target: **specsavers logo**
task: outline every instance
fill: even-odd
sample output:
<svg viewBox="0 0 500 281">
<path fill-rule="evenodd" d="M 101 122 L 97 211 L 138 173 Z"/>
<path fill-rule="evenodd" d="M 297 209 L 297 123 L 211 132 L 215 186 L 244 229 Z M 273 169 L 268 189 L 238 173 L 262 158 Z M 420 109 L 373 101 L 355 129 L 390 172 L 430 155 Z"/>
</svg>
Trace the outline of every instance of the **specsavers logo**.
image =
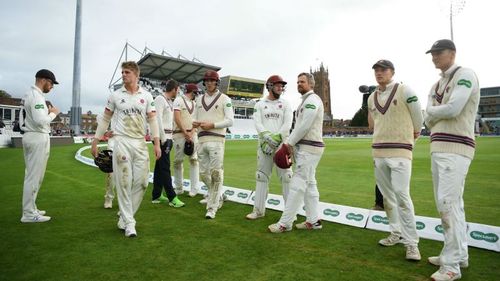
<svg viewBox="0 0 500 281">
<path fill-rule="evenodd" d="M 388 218 L 386 217 L 384 217 L 376 215 L 372 217 L 372 221 L 375 223 L 380 223 L 388 225 L 389 223 Z"/>
<path fill-rule="evenodd" d="M 443 233 L 443 229 L 442 225 L 438 225 L 435 227 L 435 231 L 439 233 Z"/>
<path fill-rule="evenodd" d="M 248 194 L 243 192 L 239 192 L 237 196 L 238 197 L 244 199 L 246 199 L 249 195 Z"/>
<path fill-rule="evenodd" d="M 350 220 L 360 221 L 363 220 L 364 216 L 362 214 L 348 213 L 346 216 L 347 219 Z"/>
<path fill-rule="evenodd" d="M 273 205 L 278 205 L 280 204 L 280 200 L 274 199 L 271 199 L 267 200 L 267 203 Z"/>
<path fill-rule="evenodd" d="M 494 233 L 484 233 L 480 231 L 473 231 L 470 233 L 470 237 L 476 240 L 483 240 L 490 243 L 496 243 L 499 239 L 499 237 Z"/>
<path fill-rule="evenodd" d="M 234 195 L 235 192 L 232 190 L 226 190 L 224 193 L 225 195 L 230 196 Z"/>
<path fill-rule="evenodd" d="M 207 191 L 208 189 L 206 185 L 203 185 L 201 188 L 202 190 Z"/>
<path fill-rule="evenodd" d="M 44 105 L 42 104 L 37 104 L 33 107 L 36 109 L 44 109 Z"/>
<path fill-rule="evenodd" d="M 340 212 L 337 210 L 335 210 L 327 208 L 323 212 L 324 215 L 329 216 L 335 217 L 339 216 Z"/>
<path fill-rule="evenodd" d="M 417 230 L 421 230 L 425 228 L 426 226 L 423 222 L 417 221 L 416 224 L 416 228 Z"/>
</svg>

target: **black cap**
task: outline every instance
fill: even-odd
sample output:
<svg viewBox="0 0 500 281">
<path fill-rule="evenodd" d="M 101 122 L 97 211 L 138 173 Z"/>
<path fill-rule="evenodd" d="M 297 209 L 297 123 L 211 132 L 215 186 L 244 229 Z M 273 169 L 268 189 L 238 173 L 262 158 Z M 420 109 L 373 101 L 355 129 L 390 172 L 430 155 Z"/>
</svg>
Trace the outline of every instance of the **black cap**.
<svg viewBox="0 0 500 281">
<path fill-rule="evenodd" d="M 191 156 L 194 152 L 194 143 L 191 141 L 186 141 L 184 145 L 184 154 L 189 155 L 187 156 Z"/>
<path fill-rule="evenodd" d="M 372 67 L 372 69 L 375 69 L 376 67 L 380 67 L 384 69 L 391 68 L 389 69 L 395 70 L 394 66 L 392 62 L 388 60 L 382 60 L 384 59 L 377 61 Z"/>
<path fill-rule="evenodd" d="M 51 80 L 53 84 L 59 84 L 56 80 L 55 76 L 50 70 L 44 69 L 42 69 L 38 71 L 35 76 L 37 78 L 42 78 L 49 79 Z"/>
<path fill-rule="evenodd" d="M 447 49 L 449 49 L 455 51 L 456 51 L 456 48 L 454 42 L 448 39 L 437 40 L 432 46 L 431 49 L 426 52 L 426 54 L 433 52 L 440 51 Z"/>
</svg>

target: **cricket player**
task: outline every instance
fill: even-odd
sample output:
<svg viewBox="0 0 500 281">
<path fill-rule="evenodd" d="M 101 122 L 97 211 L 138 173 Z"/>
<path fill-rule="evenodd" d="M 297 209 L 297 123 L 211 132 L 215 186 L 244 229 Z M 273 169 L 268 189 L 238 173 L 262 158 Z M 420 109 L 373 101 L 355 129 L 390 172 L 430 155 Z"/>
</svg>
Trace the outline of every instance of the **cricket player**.
<svg viewBox="0 0 500 281">
<path fill-rule="evenodd" d="M 431 88 L 426 109 L 425 122 L 431 132 L 431 166 L 433 181 L 435 201 L 440 215 L 444 233 L 444 246 L 439 256 L 429 257 L 429 262 L 441 267 L 430 277 L 434 280 L 457 280 L 461 278 L 461 268 L 468 268 L 468 260 L 467 227 L 465 217 L 463 195 L 465 182 L 468 170 L 475 153 L 475 141 L 474 126 L 480 98 L 480 88 L 477 76 L 473 70 L 455 65 L 456 48 L 453 41 L 445 39 L 436 41 L 426 53 L 431 53 L 433 62 L 436 68 L 441 70 L 441 78 Z"/>
<path fill-rule="evenodd" d="M 389 236 L 379 241 L 381 246 L 393 246 L 402 242 L 406 248 L 406 260 L 420 261 L 421 257 L 418 247 L 419 238 L 417 234 L 413 203 L 410 196 L 410 184 L 412 161 L 412 152 L 415 141 L 419 137 L 423 122 L 420 103 L 414 91 L 409 87 L 393 80 L 395 69 L 393 63 L 388 60 L 379 60 L 372 67 L 378 86 L 368 99 L 368 121 L 370 129 L 373 129 L 372 153 L 374 160 L 376 182 L 383 196 L 385 210 L 388 218 L 391 232 Z"/>
<path fill-rule="evenodd" d="M 190 189 L 189 196 L 192 197 L 196 196 L 198 192 L 199 170 L 198 156 L 196 150 L 197 145 L 198 147 L 198 138 L 196 133 L 196 129 L 193 128 L 193 117 L 196 108 L 195 100 L 198 89 L 197 84 L 186 84 L 186 89 L 185 94 L 177 97 L 174 102 L 174 128 L 173 141 L 175 149 L 174 158 L 174 184 L 176 194 L 183 194 L 183 163 L 185 155 L 184 152 L 184 146 L 186 141 L 193 142 L 195 148 L 192 155 L 188 156 L 190 165 Z"/>
<path fill-rule="evenodd" d="M 59 84 L 51 71 L 46 69 L 40 69 L 35 76 L 36 80 L 34 85 L 24 96 L 22 100 L 19 120 L 21 128 L 24 133 L 22 138 L 25 166 L 25 172 L 22 203 L 22 213 L 21 222 L 26 223 L 37 223 L 50 221 L 51 217 L 45 216 L 46 212 L 37 208 L 36 202 L 37 196 L 42 184 L 50 151 L 50 138 L 49 133 L 51 132 L 50 123 L 60 112 L 57 108 L 46 102 L 45 95 L 50 92 L 55 84 Z"/>
<path fill-rule="evenodd" d="M 321 98 L 313 91 L 315 83 L 313 74 L 303 72 L 298 75 L 297 87 L 299 92 L 302 96 L 302 101 L 295 113 L 296 121 L 295 126 L 287 141 L 282 144 L 293 157 L 296 167 L 290 183 L 290 189 L 283 213 L 280 219 L 277 223 L 269 225 L 268 228 L 272 233 L 280 233 L 292 230 L 292 224 L 299 209 L 304 202 L 305 207 L 306 219 L 303 223 L 296 224 L 296 228 L 306 230 L 321 229 L 322 225 L 318 215 L 319 194 L 315 176 L 316 168 L 320 160 L 324 150 L 324 144 L 322 138 L 322 133 L 324 109 Z"/>
<path fill-rule="evenodd" d="M 208 190 L 206 219 L 214 219 L 217 211 L 221 206 L 220 201 L 222 197 L 224 148 L 226 129 L 233 125 L 234 115 L 231 100 L 228 96 L 218 90 L 218 86 L 220 81 L 217 71 L 209 70 L 204 74 L 203 83 L 206 89 L 205 93 L 196 101 L 196 112 L 193 124 L 194 128 L 199 128 L 198 136 L 199 142 L 198 154 L 200 166 L 200 174 L 201 180 L 207 185 Z"/>
<path fill-rule="evenodd" d="M 288 102 L 280 98 L 284 91 L 286 83 L 280 75 L 271 75 L 266 82 L 266 87 L 269 93 L 265 98 L 256 103 L 253 116 L 256 129 L 259 136 L 259 146 L 257 150 L 257 160 L 256 183 L 255 199 L 253 211 L 246 216 L 247 219 L 254 220 L 265 216 L 265 206 L 269 190 L 269 181 L 274 163 L 273 160 L 273 155 L 280 144 L 287 141 L 292 123 L 293 113 Z M 288 195 L 290 181 L 292 176 L 292 169 L 282 169 L 276 166 L 276 170 L 282 184 L 282 190 L 285 203 Z"/>
<path fill-rule="evenodd" d="M 152 203 L 161 203 L 160 197 L 163 189 L 165 190 L 170 206 L 177 208 L 182 207 L 185 205 L 178 197 L 173 187 L 170 169 L 170 152 L 173 145 L 172 137 L 174 122 L 173 120 L 174 116 L 173 100 L 175 99 L 179 86 L 178 82 L 172 79 L 167 81 L 165 88 L 165 92 L 161 95 L 157 96 L 155 100 L 155 104 L 161 144 L 162 154 L 155 164 L 154 175 L 154 184 L 152 192 Z"/>
<path fill-rule="evenodd" d="M 158 124 L 156 118 L 155 107 L 152 95 L 137 84 L 140 73 L 138 64 L 132 61 L 122 62 L 122 73 L 123 87 L 110 94 L 102 119 L 98 124 L 95 137 L 91 146 L 91 151 L 94 157 L 98 156 L 97 142 L 102 138 L 108 127 L 112 117 L 116 114 L 114 121 L 113 169 L 113 173 L 118 199 L 120 215 L 117 228 L 124 230 L 126 237 L 137 237 L 135 214 L 139 208 L 148 185 L 149 169 L 149 151 L 145 140 L 146 128 L 146 123 L 149 125 L 154 142 L 154 151 L 156 159 L 160 159 L 161 153 Z"/>
</svg>

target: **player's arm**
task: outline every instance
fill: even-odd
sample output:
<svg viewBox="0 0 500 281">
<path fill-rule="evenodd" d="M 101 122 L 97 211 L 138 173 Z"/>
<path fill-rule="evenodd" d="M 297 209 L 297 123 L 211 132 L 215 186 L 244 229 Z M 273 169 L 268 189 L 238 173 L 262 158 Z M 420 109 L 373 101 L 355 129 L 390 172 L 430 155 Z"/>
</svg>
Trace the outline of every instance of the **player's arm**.
<svg viewBox="0 0 500 281">
<path fill-rule="evenodd" d="M 262 115 L 260 111 L 261 111 L 260 102 L 259 102 L 255 105 L 254 109 L 253 118 L 255 127 L 258 134 L 261 135 L 262 133 L 267 131 L 263 124 Z"/>
<path fill-rule="evenodd" d="M 406 100 L 406 104 L 411 116 L 413 126 L 414 136 L 415 140 L 420 134 L 423 122 L 423 118 L 420 103 L 416 94 L 411 88 L 405 85 L 404 91 L 404 95 Z"/>
<path fill-rule="evenodd" d="M 156 108 L 155 103 L 151 95 L 149 95 L 147 108 L 146 109 L 147 115 L 147 119 L 153 141 L 154 146 L 155 158 L 158 159 L 161 157 L 161 153 L 159 129 L 158 123 L 162 123 L 157 121 L 156 112 Z"/>
<path fill-rule="evenodd" d="M 294 129 L 291 134 L 287 142 L 289 145 L 293 146 L 302 139 L 305 138 L 304 137 L 310 129 L 318 112 L 321 101 L 316 97 L 312 97 L 307 100 L 302 106 L 303 111 L 302 112 L 302 118 L 296 120 L 296 123 Z"/>
<path fill-rule="evenodd" d="M 32 114 L 34 123 L 36 123 L 38 127 L 43 127 L 50 124 L 51 121 L 59 114 L 59 110 L 51 105 L 47 104 L 45 100 L 37 95 L 30 106 L 31 106 L 30 110 Z"/>
<path fill-rule="evenodd" d="M 471 95 L 474 88 L 478 86 L 478 83 L 474 73 L 471 71 L 460 71 L 456 80 L 457 81 L 447 103 L 435 106 L 427 107 L 427 114 L 431 115 L 433 118 L 440 119 L 449 119 L 454 118 L 460 114 Z"/>
<path fill-rule="evenodd" d="M 91 146 L 91 152 L 94 157 L 97 157 L 98 153 L 97 145 L 100 140 L 104 137 L 104 135 L 107 131 L 113 115 L 113 111 L 107 107 L 106 107 L 101 119 L 98 123 L 98 124 L 94 138 L 92 141 Z"/>
<path fill-rule="evenodd" d="M 224 103 L 224 119 L 223 121 L 214 123 L 214 128 L 227 128 L 232 126 L 234 121 L 234 113 L 231 101 L 228 97 L 225 97 L 226 101 Z"/>
<path fill-rule="evenodd" d="M 372 116 L 370 110 L 368 110 L 368 124 L 369 130 L 374 130 L 374 121 Z"/>
<path fill-rule="evenodd" d="M 284 112 L 284 116 L 283 123 L 279 131 L 284 143 L 287 140 L 290 133 L 290 129 L 292 125 L 293 119 L 293 113 L 289 104 L 287 102 L 285 105 Z"/>
<path fill-rule="evenodd" d="M 156 114 L 155 113 L 159 134 L 159 139 L 160 141 L 166 138 L 165 136 L 163 120 L 163 115 L 166 104 L 165 105 L 166 101 L 162 96 L 158 96 L 155 100 L 155 104 Z"/>
</svg>

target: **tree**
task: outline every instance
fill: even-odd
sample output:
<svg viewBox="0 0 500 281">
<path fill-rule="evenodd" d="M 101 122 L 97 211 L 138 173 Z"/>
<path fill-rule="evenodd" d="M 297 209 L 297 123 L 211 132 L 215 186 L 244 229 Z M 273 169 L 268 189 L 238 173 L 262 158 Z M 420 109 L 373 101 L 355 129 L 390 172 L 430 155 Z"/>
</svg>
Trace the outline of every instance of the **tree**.
<svg viewBox="0 0 500 281">
<path fill-rule="evenodd" d="M 368 125 L 368 112 L 367 107 L 363 107 L 357 111 L 353 118 L 352 118 L 350 126 L 355 127 L 367 127 Z"/>
<path fill-rule="evenodd" d="M 0 97 L 4 97 L 11 98 L 11 95 L 5 91 L 4 90 L 0 90 Z"/>
</svg>

